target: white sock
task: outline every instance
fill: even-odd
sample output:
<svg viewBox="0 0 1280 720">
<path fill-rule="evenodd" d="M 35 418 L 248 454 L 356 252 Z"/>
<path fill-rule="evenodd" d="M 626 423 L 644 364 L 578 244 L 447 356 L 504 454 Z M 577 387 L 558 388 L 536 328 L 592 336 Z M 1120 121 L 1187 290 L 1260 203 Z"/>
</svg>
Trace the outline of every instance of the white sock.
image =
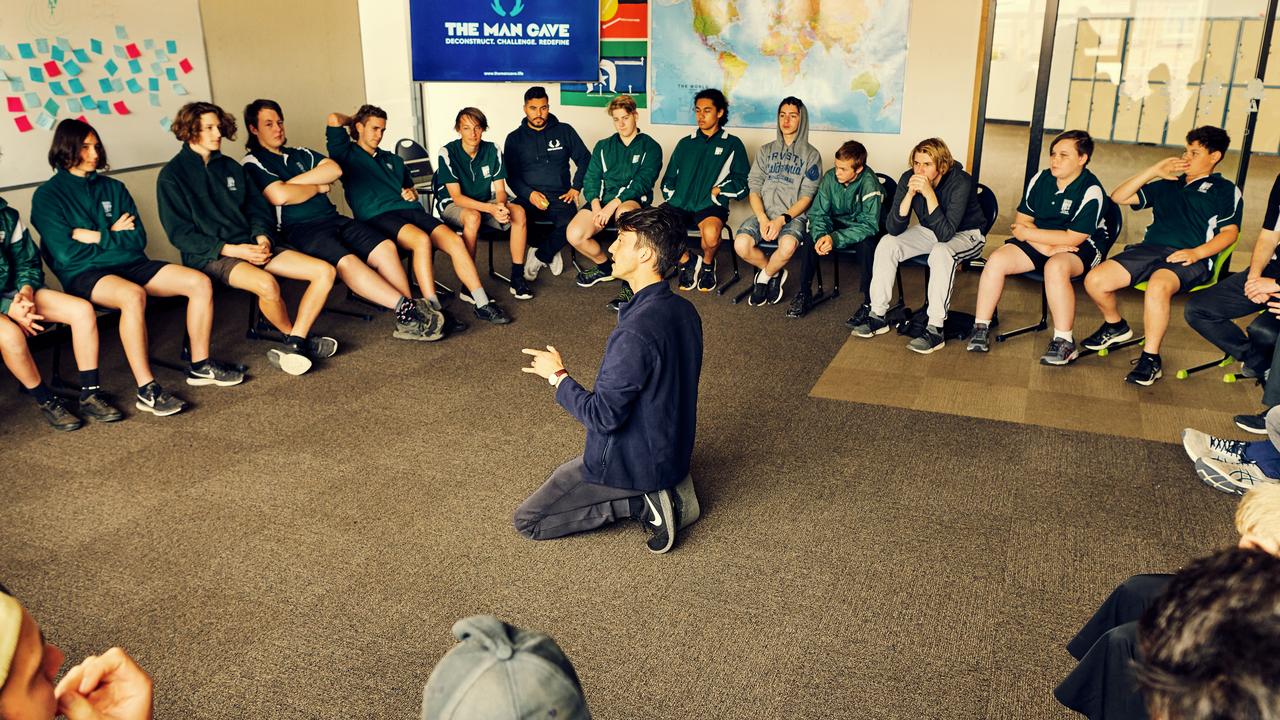
<svg viewBox="0 0 1280 720">
<path fill-rule="evenodd" d="M 985 318 L 975 319 L 975 325 L 984 325 L 989 326 L 991 321 L 991 317 Z"/>
<path fill-rule="evenodd" d="M 757 284 L 767 284 L 771 280 L 773 276 L 767 273 L 763 270 L 760 270 L 757 275 L 756 280 Z"/>
<path fill-rule="evenodd" d="M 490 301 L 485 290 L 481 287 L 477 287 L 476 289 L 469 291 L 475 302 L 476 307 L 482 307 L 488 304 Z"/>
<path fill-rule="evenodd" d="M 1075 343 L 1074 342 L 1073 331 L 1071 330 L 1062 331 L 1055 328 L 1054 333 L 1054 339 L 1060 339 Z"/>
</svg>

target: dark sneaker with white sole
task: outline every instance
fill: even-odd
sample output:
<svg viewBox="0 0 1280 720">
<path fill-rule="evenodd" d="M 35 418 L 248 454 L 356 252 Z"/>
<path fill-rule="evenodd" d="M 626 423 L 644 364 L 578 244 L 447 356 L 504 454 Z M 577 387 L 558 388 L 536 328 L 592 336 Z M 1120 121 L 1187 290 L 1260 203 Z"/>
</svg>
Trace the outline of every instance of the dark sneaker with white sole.
<svg viewBox="0 0 1280 720">
<path fill-rule="evenodd" d="M 310 370 L 313 364 L 310 358 L 286 344 L 278 348 L 272 348 L 267 351 L 267 357 L 271 365 L 283 371 L 287 374 L 295 376 L 301 375 Z"/>
<path fill-rule="evenodd" d="M 759 282 L 758 280 L 753 283 L 748 301 L 750 306 L 758 306 L 766 304 L 769 292 L 769 286 L 767 282 Z"/>
<path fill-rule="evenodd" d="M 83 421 L 70 410 L 66 400 L 54 395 L 49 401 L 37 404 L 39 409 L 52 428 L 59 431 L 73 431 L 83 426 Z"/>
<path fill-rule="evenodd" d="M 718 280 L 716 274 L 717 263 L 713 261 L 710 265 L 700 261 L 701 268 L 698 274 L 698 278 L 697 289 L 701 292 L 710 292 L 716 289 L 718 285 Z"/>
<path fill-rule="evenodd" d="M 135 406 L 139 410 L 145 411 L 161 417 L 176 414 L 185 408 L 186 403 L 158 385 L 154 380 L 139 390 Z"/>
<path fill-rule="evenodd" d="M 1162 377 L 1162 365 L 1160 357 L 1144 353 L 1130 363 L 1136 366 L 1125 378 L 1126 382 L 1143 386 L 1151 386 L 1154 382 Z"/>
<path fill-rule="evenodd" d="M 209 358 L 199 369 L 194 365 L 189 365 L 186 374 L 186 381 L 189 386 L 201 386 L 214 385 L 222 387 L 236 386 L 244 381 L 244 373 L 237 369 Z"/>
<path fill-rule="evenodd" d="M 116 422 L 123 418 L 122 412 L 110 403 L 105 393 L 98 391 L 94 391 L 87 396 L 80 398 L 78 405 L 79 414 L 85 418 L 98 422 Z"/>
<path fill-rule="evenodd" d="M 619 312 L 621 306 L 625 303 L 631 300 L 634 294 L 629 285 L 624 283 L 617 296 L 607 303 L 606 306 L 609 310 L 615 313 Z"/>
<path fill-rule="evenodd" d="M 864 324 L 871 312 L 869 303 L 864 302 L 853 315 L 847 320 L 845 324 L 850 330 L 854 330 L 860 325 Z"/>
<path fill-rule="evenodd" d="M 889 332 L 890 328 L 886 320 L 872 313 L 868 312 L 865 318 L 852 329 L 852 334 L 858 337 L 865 338 L 869 338 Z"/>
<path fill-rule="evenodd" d="M 679 275 L 678 288 L 685 291 L 692 290 L 697 287 L 700 273 L 702 269 L 703 262 L 701 256 L 691 256 L 689 259 L 680 265 Z"/>
<path fill-rule="evenodd" d="M 440 311 L 443 317 L 443 333 L 447 336 L 463 332 L 468 329 L 469 324 L 457 319 L 446 309 L 442 307 Z"/>
<path fill-rule="evenodd" d="M 1280 483 L 1280 479 L 1272 478 L 1264 474 L 1255 463 L 1233 463 L 1207 458 L 1202 458 L 1195 461 L 1195 471 L 1202 482 L 1219 491 L 1234 495 L 1243 495 L 1259 485 Z"/>
<path fill-rule="evenodd" d="M 1237 415 L 1233 417 L 1233 421 L 1238 428 L 1254 434 L 1267 435 L 1266 424 L 1266 413 L 1264 412 L 1256 415 L 1250 414 Z"/>
<path fill-rule="evenodd" d="M 812 307 L 812 300 L 811 296 L 807 291 L 801 290 L 794 297 L 785 315 L 787 318 L 802 318 Z"/>
<path fill-rule="evenodd" d="M 943 334 L 932 326 L 927 326 L 923 333 L 918 337 L 914 338 L 907 344 L 907 348 L 915 352 L 922 354 L 930 354 L 944 347 L 945 341 Z"/>
<path fill-rule="evenodd" d="M 1133 331 L 1123 319 L 1117 324 L 1104 323 L 1091 335 L 1082 342 L 1083 346 L 1090 350 L 1097 351 L 1128 340 L 1133 337 Z"/>
<path fill-rule="evenodd" d="M 988 323 L 975 323 L 974 328 L 967 343 L 966 350 L 970 352 L 983 352 L 985 353 L 990 351 L 990 327 Z"/>
<path fill-rule="evenodd" d="M 778 304 L 783 297 L 785 284 L 788 278 L 788 271 L 784 268 L 780 273 L 771 278 L 767 287 L 767 299 L 770 304 Z"/>
<path fill-rule="evenodd" d="M 596 266 L 587 270 L 577 272 L 575 280 L 576 284 L 580 287 L 587 288 L 603 282 L 607 282 L 615 280 L 612 276 L 605 273 Z"/>
<path fill-rule="evenodd" d="M 528 300 L 533 298 L 534 294 L 527 282 L 522 278 L 516 278 L 511 281 L 509 288 L 510 293 L 518 300 Z M 474 300 L 471 300 L 472 304 L 474 304 Z"/>
<path fill-rule="evenodd" d="M 505 312 L 496 302 L 491 301 L 485 305 L 474 309 L 475 316 L 481 320 L 496 325 L 503 325 L 511 323 L 512 319 Z"/>
<path fill-rule="evenodd" d="M 676 533 L 676 521 L 674 503 L 671 491 L 662 490 L 654 492 L 646 493 L 643 497 L 645 508 L 641 521 L 650 535 L 647 544 L 650 551 L 657 554 L 667 553 L 674 544 Z"/>
<path fill-rule="evenodd" d="M 303 349 L 301 350 L 314 359 L 325 359 L 333 357 L 336 353 L 338 349 L 338 342 L 333 337 L 311 335 L 307 338 Z"/>
<path fill-rule="evenodd" d="M 1041 365 L 1059 366 L 1066 365 L 1075 360 L 1079 355 L 1079 349 L 1073 341 L 1062 338 L 1053 338 L 1039 361 Z"/>
</svg>

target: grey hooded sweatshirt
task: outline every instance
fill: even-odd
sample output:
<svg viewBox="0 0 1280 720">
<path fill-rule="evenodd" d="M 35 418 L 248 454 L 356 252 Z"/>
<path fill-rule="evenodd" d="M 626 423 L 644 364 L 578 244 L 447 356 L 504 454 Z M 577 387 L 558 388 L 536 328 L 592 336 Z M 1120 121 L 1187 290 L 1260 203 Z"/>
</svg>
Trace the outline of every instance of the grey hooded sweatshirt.
<svg viewBox="0 0 1280 720">
<path fill-rule="evenodd" d="M 807 108 L 801 107 L 797 136 L 789 147 L 786 143 L 780 129 L 776 139 L 760 147 L 748 176 L 748 189 L 761 197 L 766 213 L 770 218 L 778 217 L 802 197 L 812 197 L 816 194 L 822 174 L 822 162 L 820 153 L 808 142 L 809 124 Z"/>
</svg>

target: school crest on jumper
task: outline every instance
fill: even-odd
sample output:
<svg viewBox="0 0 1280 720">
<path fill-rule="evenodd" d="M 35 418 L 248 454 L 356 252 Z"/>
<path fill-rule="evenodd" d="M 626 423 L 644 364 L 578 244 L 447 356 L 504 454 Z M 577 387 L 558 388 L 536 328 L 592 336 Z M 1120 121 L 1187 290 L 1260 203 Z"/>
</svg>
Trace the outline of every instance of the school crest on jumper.
<svg viewBox="0 0 1280 720">
<path fill-rule="evenodd" d="M 226 181 L 226 186 L 229 191 L 234 192 L 237 190 L 237 185 L 234 177 L 227 176 Z"/>
<path fill-rule="evenodd" d="M 491 172 L 489 166 L 484 166 L 481 168 L 483 177 L 488 178 L 491 176 Z"/>
<path fill-rule="evenodd" d="M 562 150 L 562 144 L 560 140 L 556 139 L 551 139 L 548 143 L 547 147 L 548 151 L 555 151 Z"/>
<path fill-rule="evenodd" d="M 108 200 L 102 200 L 101 204 L 104 214 L 107 218 L 111 218 L 113 214 L 113 206 L 112 201 Z"/>
<path fill-rule="evenodd" d="M 1064 199 L 1061 208 L 1060 214 L 1069 214 L 1071 208 L 1073 203 L 1071 199 Z"/>
<path fill-rule="evenodd" d="M 1212 188 L 1212 184 L 1208 182 L 1203 182 L 1196 190 L 1201 193 L 1206 193 Z"/>
</svg>

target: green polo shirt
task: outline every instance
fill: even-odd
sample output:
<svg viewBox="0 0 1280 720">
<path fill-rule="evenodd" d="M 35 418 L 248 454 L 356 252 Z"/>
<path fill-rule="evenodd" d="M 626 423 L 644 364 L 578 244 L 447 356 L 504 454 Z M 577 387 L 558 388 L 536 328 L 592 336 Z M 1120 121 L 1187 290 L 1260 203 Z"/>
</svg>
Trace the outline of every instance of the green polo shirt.
<svg viewBox="0 0 1280 720">
<path fill-rule="evenodd" d="M 243 166 L 258 190 L 262 191 L 275 182 L 286 182 L 292 178 L 314 169 L 326 156 L 307 148 L 292 148 L 284 146 L 279 154 L 263 148 L 248 149 Z M 338 210 L 324 193 L 319 193 L 302 203 L 277 207 L 279 225 L 283 228 L 336 216 Z"/>
<path fill-rule="evenodd" d="M 1209 175 L 1186 184 L 1184 175 L 1176 180 L 1157 180 L 1144 185 L 1137 193 L 1138 204 L 1131 206 L 1136 210 L 1151 208 L 1154 214 L 1153 222 L 1147 227 L 1143 243 L 1183 249 L 1188 249 L 1200 246 L 1228 227 L 1239 226 L 1243 212 L 1243 198 L 1234 184 L 1217 173 Z"/>
<path fill-rule="evenodd" d="M 448 143 L 440 150 L 433 178 L 433 187 L 437 212 L 442 212 L 453 201 L 445 185 L 458 182 L 462 193 L 467 197 L 481 202 L 489 202 L 493 197 L 492 183 L 496 180 L 505 180 L 507 176 L 501 154 L 493 142 L 480 141 L 474 158 L 467 154 L 460 139 Z"/>
<path fill-rule="evenodd" d="M 1100 224 L 1105 195 L 1102 185 L 1086 167 L 1077 178 L 1060 191 L 1057 186 L 1057 179 L 1046 169 L 1039 172 L 1029 184 L 1016 211 L 1033 218 L 1037 228 L 1057 231 L 1068 230 L 1092 236 Z"/>
<path fill-rule="evenodd" d="M 347 128 L 329 126 L 326 130 L 327 149 L 331 158 L 339 164 L 343 171 L 342 181 L 346 198 L 357 220 L 363 221 L 384 213 L 399 210 L 410 210 L 421 207 L 418 203 L 405 200 L 401 194 L 403 189 L 412 188 L 414 184 L 407 168 L 400 157 L 379 148 L 372 156 L 350 138 Z"/>
</svg>

